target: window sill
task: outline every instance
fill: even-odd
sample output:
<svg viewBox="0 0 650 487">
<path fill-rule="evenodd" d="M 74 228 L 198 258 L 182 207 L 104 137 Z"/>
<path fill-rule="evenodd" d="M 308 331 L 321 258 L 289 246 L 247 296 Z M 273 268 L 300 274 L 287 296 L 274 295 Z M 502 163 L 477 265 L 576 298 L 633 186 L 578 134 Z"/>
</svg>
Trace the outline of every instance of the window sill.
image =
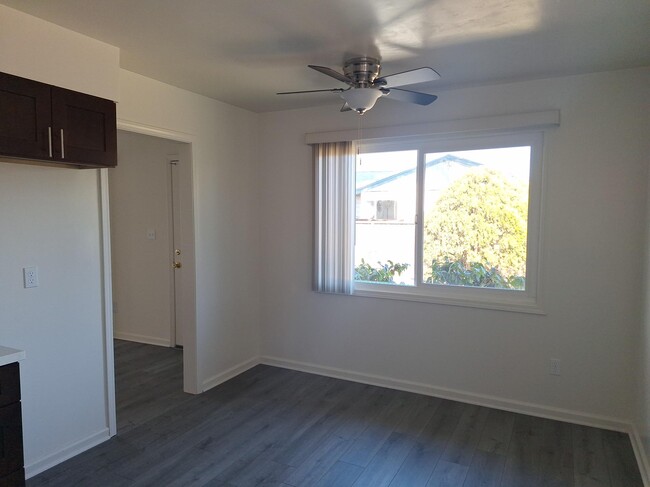
<svg viewBox="0 0 650 487">
<path fill-rule="evenodd" d="M 522 292 L 512 291 L 504 291 L 489 289 L 473 289 L 452 287 L 441 289 L 435 294 L 426 289 L 393 285 L 379 284 L 355 283 L 352 296 L 399 300 L 484 309 L 542 315 L 546 314 L 536 299 Z"/>
</svg>

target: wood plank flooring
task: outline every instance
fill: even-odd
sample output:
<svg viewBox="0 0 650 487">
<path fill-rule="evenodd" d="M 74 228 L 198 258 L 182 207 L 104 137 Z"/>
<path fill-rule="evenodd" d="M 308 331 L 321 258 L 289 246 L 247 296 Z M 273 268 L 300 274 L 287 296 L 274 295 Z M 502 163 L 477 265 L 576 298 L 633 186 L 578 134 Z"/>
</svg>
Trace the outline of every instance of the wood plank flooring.
<svg viewBox="0 0 650 487">
<path fill-rule="evenodd" d="M 132 428 L 173 408 L 190 399 L 193 396 L 183 393 L 182 364 L 182 350 L 143 344 L 115 339 L 114 353 L 115 357 L 116 404 L 118 433 L 124 434 Z"/>
<path fill-rule="evenodd" d="M 628 436 L 624 434 L 518 414 L 483 407 L 266 366 L 258 366 L 198 397 L 182 393 L 182 351 L 116 340 L 115 344 L 118 436 L 27 481 L 28 487 L 110 486 L 317 487 L 552 487 L 643 487 Z"/>
</svg>

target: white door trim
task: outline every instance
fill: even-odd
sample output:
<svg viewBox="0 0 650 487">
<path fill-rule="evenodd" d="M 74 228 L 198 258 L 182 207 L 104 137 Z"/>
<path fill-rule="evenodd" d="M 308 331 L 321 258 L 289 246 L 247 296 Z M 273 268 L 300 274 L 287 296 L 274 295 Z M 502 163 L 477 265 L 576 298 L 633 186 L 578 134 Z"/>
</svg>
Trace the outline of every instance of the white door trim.
<svg viewBox="0 0 650 487">
<path fill-rule="evenodd" d="M 117 431 L 115 400 L 115 380 L 113 343 L 112 278 L 110 235 L 110 209 L 109 204 L 108 169 L 100 169 L 98 183 L 99 188 L 101 241 L 103 299 L 104 351 L 104 373 L 107 404 L 107 422 L 110 436 L 116 435 Z M 202 392 L 199 383 L 195 312 L 184 328 L 186 334 L 184 338 L 183 371 L 184 380 L 183 385 L 185 392 L 197 394 Z M 193 146 L 195 139 L 194 135 L 122 119 L 117 120 L 117 129 L 190 144 L 190 164 L 194 175 Z M 192 181 L 192 204 L 196 206 L 194 181 Z M 194 235 L 197 235 L 196 222 L 194 218 Z M 188 269 L 196 276 L 195 269 Z M 196 302 L 193 308 L 196 312 Z"/>
<path fill-rule="evenodd" d="M 195 136 L 182 132 L 162 128 L 136 122 L 123 119 L 117 119 L 117 126 L 118 130 L 132 132 L 170 140 L 179 142 L 183 142 L 192 144 L 195 143 Z"/>
<path fill-rule="evenodd" d="M 175 253 L 176 249 L 184 250 L 181 239 L 182 231 L 180 203 L 181 191 L 179 181 L 180 176 L 176 170 L 187 163 L 180 154 L 166 156 L 167 194 L 168 203 L 169 237 L 170 246 L 169 251 L 169 259 L 170 263 L 178 261 L 184 265 L 185 257 L 184 253 L 178 257 Z M 179 336 L 178 323 L 184 321 L 176 319 L 180 316 L 182 318 L 184 314 L 182 304 L 183 292 L 182 274 L 186 268 L 179 271 L 170 265 L 170 287 L 169 291 L 170 299 L 170 334 L 169 343 L 173 346 L 182 346 L 182 331 L 180 335 L 181 341 L 178 340 Z"/>
<path fill-rule="evenodd" d="M 110 235 L 110 222 L 108 176 L 108 169 L 100 169 L 98 182 L 99 188 L 101 243 L 101 249 L 103 300 L 102 304 L 103 314 L 104 342 L 104 371 L 106 399 L 107 424 L 110 436 L 114 436 L 117 432 L 116 411 L 114 365 L 113 334 L 113 311 L 112 288 L 112 269 Z"/>
</svg>

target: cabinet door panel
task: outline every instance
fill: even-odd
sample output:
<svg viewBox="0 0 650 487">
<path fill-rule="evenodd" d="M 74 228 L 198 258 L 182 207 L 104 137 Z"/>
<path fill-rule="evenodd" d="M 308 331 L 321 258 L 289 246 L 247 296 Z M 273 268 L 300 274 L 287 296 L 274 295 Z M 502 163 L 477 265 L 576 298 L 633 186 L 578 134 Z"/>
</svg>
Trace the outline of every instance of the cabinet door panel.
<svg viewBox="0 0 650 487">
<path fill-rule="evenodd" d="M 19 402 L 0 408 L 0 477 L 20 469 L 23 467 L 23 449 L 22 428 L 21 405 Z"/>
<path fill-rule="evenodd" d="M 16 402 L 20 401 L 20 385 L 19 364 L 17 362 L 0 367 L 0 407 Z"/>
<path fill-rule="evenodd" d="M 111 101 L 59 88 L 52 87 L 52 113 L 54 132 L 54 141 L 55 159 L 66 162 L 109 167 L 115 166 L 117 161 L 115 104 Z"/>
<path fill-rule="evenodd" d="M 48 129 L 51 121 L 50 86 L 45 84 L 3 73 L 0 73 L 0 153 L 10 156 L 40 159 L 49 159 L 49 144 Z"/>
<path fill-rule="evenodd" d="M 20 469 L 13 472 L 5 477 L 0 477 L 0 487 L 22 487 L 26 486 L 25 479 L 24 469 Z"/>
</svg>

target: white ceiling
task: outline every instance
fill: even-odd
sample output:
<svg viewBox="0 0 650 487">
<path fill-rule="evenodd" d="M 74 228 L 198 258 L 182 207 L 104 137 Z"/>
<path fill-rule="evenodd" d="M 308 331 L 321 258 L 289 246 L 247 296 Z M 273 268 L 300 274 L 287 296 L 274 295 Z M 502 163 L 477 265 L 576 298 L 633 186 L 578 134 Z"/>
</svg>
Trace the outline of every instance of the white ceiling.
<svg viewBox="0 0 650 487">
<path fill-rule="evenodd" d="M 279 91 L 337 88 L 345 85 L 307 68 L 307 64 L 325 65 L 341 70 L 342 61 L 349 55 L 381 55 L 383 75 L 427 65 L 441 73 L 442 80 L 411 88 L 432 93 L 444 88 L 650 65 L 650 1 L 644 0 L 117 0 L 0 0 L 4 4 L 121 48 L 121 67 L 256 112 L 341 103 L 334 94 L 274 95 Z"/>
</svg>

